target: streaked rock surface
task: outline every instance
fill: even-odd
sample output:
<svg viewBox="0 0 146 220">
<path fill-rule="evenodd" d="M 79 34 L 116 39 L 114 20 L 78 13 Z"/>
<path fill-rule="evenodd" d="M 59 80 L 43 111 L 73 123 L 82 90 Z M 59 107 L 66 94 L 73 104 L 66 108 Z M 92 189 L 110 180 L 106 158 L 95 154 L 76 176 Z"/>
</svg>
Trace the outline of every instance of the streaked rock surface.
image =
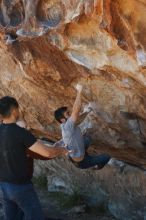
<svg viewBox="0 0 146 220">
<path fill-rule="evenodd" d="M 118 159 L 139 167 L 146 168 L 146 74 L 146 0 L 84 0 L 80 1 L 74 0 L 11 0 L 0 0 L 0 95 L 12 95 L 16 97 L 20 103 L 23 116 L 29 127 L 39 137 L 46 137 L 55 141 L 60 139 L 60 130 L 58 124 L 54 121 L 53 113 L 56 108 L 63 105 L 72 106 L 76 93 L 74 86 L 77 82 L 83 83 L 85 88 L 83 94 L 83 106 L 90 101 L 94 110 L 81 126 L 83 131 L 87 130 L 92 134 L 93 144 L 91 151 L 96 153 L 105 152 Z M 119 175 L 115 184 L 119 188 L 121 183 L 124 191 L 127 182 L 133 183 L 133 178 L 138 175 L 138 190 L 131 185 L 131 190 L 136 191 L 136 196 L 139 195 L 139 187 L 145 183 L 145 177 L 142 171 L 135 171 L 135 167 L 125 174 L 122 174 L 123 183 L 120 175 L 108 170 L 106 175 Z M 116 216 L 122 215 L 122 209 L 120 205 L 126 203 L 124 199 L 129 198 L 131 194 L 119 192 L 117 196 L 124 195 L 129 196 L 122 198 L 122 196 L 118 199 L 119 203 L 114 203 L 117 198 L 113 199 L 109 206 L 111 210 L 117 210 Z M 143 199 L 136 198 L 131 196 L 127 210 L 130 210 L 136 200 L 142 209 L 137 208 L 141 213 L 145 213 L 144 208 L 140 203 Z M 110 179 L 110 185 L 113 186 L 111 178 L 104 176 L 101 171 L 101 176 L 103 176 L 103 186 Z M 126 212 L 124 219 L 130 219 L 128 212 Z M 67 179 L 68 172 L 64 175 Z M 141 189 L 144 195 L 145 191 Z"/>
</svg>

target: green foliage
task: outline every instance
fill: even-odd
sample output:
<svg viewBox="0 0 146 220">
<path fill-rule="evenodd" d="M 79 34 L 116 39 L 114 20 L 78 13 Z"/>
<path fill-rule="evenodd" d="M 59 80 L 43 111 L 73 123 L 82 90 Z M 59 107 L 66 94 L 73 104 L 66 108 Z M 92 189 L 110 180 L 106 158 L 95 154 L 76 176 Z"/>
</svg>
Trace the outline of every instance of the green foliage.
<svg viewBox="0 0 146 220">
<path fill-rule="evenodd" d="M 58 201 L 60 208 L 72 208 L 72 207 L 84 204 L 84 200 L 82 196 L 81 196 L 76 190 L 73 194 L 69 195 L 62 192 L 54 192 L 49 194 L 50 197 L 56 199 Z"/>
<path fill-rule="evenodd" d="M 87 210 L 85 210 L 89 213 L 93 213 L 91 214 L 95 213 L 94 214 L 102 215 L 106 213 L 107 213 L 108 210 L 104 203 L 102 204 L 101 204 L 96 207 L 91 207 L 87 206 Z"/>
<path fill-rule="evenodd" d="M 34 185 L 39 189 L 45 191 L 45 196 L 46 196 L 53 201 L 57 202 L 58 206 L 63 210 L 66 209 L 70 209 L 76 206 L 80 206 L 81 205 L 86 204 L 86 212 L 92 214 L 96 214 L 98 213 L 100 215 L 104 214 L 107 212 L 107 208 L 104 203 L 96 206 L 97 207 L 92 207 L 87 205 L 86 202 L 86 196 L 82 195 L 81 194 L 79 189 L 75 189 L 73 193 L 71 194 L 70 195 L 63 192 L 48 192 L 47 189 L 47 179 L 45 175 L 41 175 L 38 177 L 34 177 L 33 180 Z"/>
<path fill-rule="evenodd" d="M 47 189 L 47 177 L 45 175 L 41 175 L 37 177 L 33 177 L 33 181 L 34 185 L 37 185 L 35 186 L 41 189 Z"/>
</svg>

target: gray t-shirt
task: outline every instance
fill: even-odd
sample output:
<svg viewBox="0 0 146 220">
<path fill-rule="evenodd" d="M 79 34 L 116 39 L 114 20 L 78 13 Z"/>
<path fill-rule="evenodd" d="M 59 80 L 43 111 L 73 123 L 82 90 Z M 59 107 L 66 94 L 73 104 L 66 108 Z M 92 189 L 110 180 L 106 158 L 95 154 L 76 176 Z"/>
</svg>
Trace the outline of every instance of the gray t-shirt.
<svg viewBox="0 0 146 220">
<path fill-rule="evenodd" d="M 73 150 L 74 152 L 69 154 L 69 156 L 73 158 L 77 158 L 85 155 L 85 149 L 83 136 L 81 132 L 81 129 L 73 122 L 71 118 L 69 118 L 66 122 L 61 125 L 62 135 L 63 140 L 66 145 L 67 145 L 69 150 Z"/>
</svg>

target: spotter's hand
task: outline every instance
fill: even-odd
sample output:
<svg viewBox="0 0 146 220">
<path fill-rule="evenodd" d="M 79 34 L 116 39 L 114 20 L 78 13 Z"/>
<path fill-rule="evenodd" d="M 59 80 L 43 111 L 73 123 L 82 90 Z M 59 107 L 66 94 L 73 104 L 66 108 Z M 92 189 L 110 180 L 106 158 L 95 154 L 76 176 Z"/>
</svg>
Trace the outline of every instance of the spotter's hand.
<svg viewBox="0 0 146 220">
<path fill-rule="evenodd" d="M 73 150 L 69 150 L 67 149 L 68 145 L 64 145 L 63 147 L 64 151 L 64 155 L 67 156 L 71 153 L 73 152 Z"/>
<path fill-rule="evenodd" d="M 67 156 L 75 151 L 73 150 L 66 150 L 66 153 L 63 155 Z"/>
<path fill-rule="evenodd" d="M 69 152 L 69 150 L 67 150 L 67 149 L 63 147 L 62 150 L 62 155 L 67 156 L 68 156 Z"/>
</svg>

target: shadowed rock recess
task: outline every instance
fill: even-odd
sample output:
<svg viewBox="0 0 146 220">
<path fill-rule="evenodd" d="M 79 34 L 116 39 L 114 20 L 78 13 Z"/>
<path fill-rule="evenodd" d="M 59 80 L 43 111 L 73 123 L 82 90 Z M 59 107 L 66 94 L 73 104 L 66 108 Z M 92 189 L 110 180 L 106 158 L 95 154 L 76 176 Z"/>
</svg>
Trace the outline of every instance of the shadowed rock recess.
<svg viewBox="0 0 146 220">
<path fill-rule="evenodd" d="M 142 169 L 146 169 L 146 36 L 146 0 L 30 0 L 0 0 L 0 95 L 11 95 L 16 97 L 20 104 L 23 115 L 30 129 L 39 137 L 45 137 L 54 141 L 59 140 L 60 136 L 60 130 L 53 117 L 53 112 L 57 107 L 67 105 L 71 107 L 75 98 L 76 92 L 73 86 L 78 82 L 84 83 L 83 102 L 83 106 L 91 101 L 94 110 L 82 125 L 82 129 L 88 131 L 92 134 L 93 144 L 91 151 L 98 153 L 105 152 L 118 159 L 138 167 Z M 140 220 L 146 218 L 146 192 L 144 189 L 144 185 L 146 178 L 143 171 L 131 167 L 119 175 L 109 168 L 104 169 L 98 173 L 92 173 L 91 177 L 87 171 L 84 173 L 85 182 L 80 185 L 84 187 L 86 181 L 90 192 L 90 180 L 95 185 L 97 180 L 100 189 L 108 194 L 109 208 L 118 219 L 136 219 Z M 83 172 L 75 170 L 69 170 L 74 173 L 70 180 L 76 175 L 80 176 Z M 69 165 L 63 169 L 63 174 L 68 175 Z M 47 167 L 52 167 L 52 161 L 47 161 Z M 54 174 L 47 172 L 48 178 Z M 70 185 L 73 185 L 73 181 L 70 181 Z M 54 169 L 58 171 L 59 167 Z M 67 185 L 67 177 L 65 180 Z"/>
</svg>

